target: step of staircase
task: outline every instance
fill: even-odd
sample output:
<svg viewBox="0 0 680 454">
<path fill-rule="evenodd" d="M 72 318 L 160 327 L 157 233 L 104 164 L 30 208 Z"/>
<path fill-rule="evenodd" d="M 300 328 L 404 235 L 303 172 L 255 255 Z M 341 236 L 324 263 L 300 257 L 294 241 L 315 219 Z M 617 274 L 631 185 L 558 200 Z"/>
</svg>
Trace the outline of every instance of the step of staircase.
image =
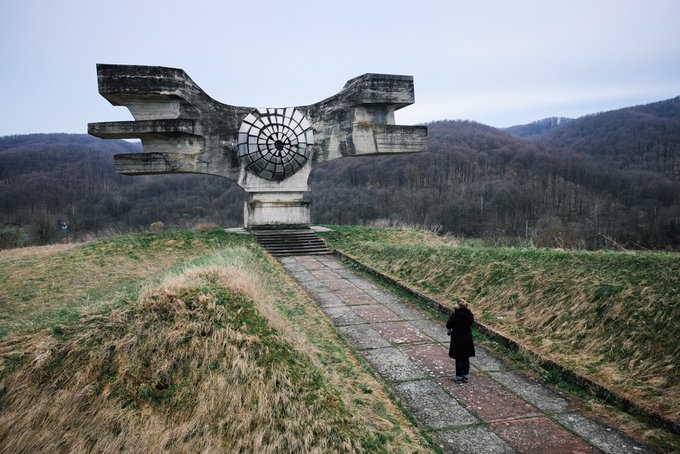
<svg viewBox="0 0 680 454">
<path fill-rule="evenodd" d="M 258 242 L 263 248 L 276 257 L 307 255 L 325 255 L 333 253 L 323 241 L 319 238 L 315 232 L 310 229 L 295 229 L 293 230 L 254 230 L 253 232 Z"/>
</svg>

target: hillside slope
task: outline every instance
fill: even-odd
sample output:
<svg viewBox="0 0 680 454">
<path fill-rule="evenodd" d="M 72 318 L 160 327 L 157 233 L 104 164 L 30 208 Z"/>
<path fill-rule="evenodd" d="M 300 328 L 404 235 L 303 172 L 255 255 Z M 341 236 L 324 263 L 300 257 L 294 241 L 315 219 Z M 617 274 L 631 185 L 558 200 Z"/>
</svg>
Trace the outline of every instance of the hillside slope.
<svg viewBox="0 0 680 454">
<path fill-rule="evenodd" d="M 622 169 L 656 173 L 680 178 L 680 96 L 668 100 L 650 104 L 626 108 L 583 117 L 551 129 L 544 134 L 536 137 L 536 141 L 543 144 L 584 153 L 609 166 Z"/>
<path fill-rule="evenodd" d="M 573 121 L 573 119 L 564 117 L 551 117 L 535 121 L 528 124 L 520 125 L 504 128 L 504 130 L 513 135 L 520 137 L 527 138 L 543 134 L 555 128 L 562 126 L 567 123 Z"/>
<path fill-rule="evenodd" d="M 0 272 L 9 279 L 15 293 L 2 300 L 4 321 L 12 332 L 0 339 L 0 452 L 263 452 L 429 452 L 429 446 L 388 397 L 383 386 L 358 363 L 318 307 L 288 279 L 279 264 L 268 258 L 250 236 L 232 235 L 216 230 L 204 233 L 180 232 L 125 236 L 80 246 L 19 249 L 0 253 Z M 60 310 L 73 310 L 69 293 L 78 292 L 81 283 L 71 269 L 79 264 L 78 270 L 101 267 L 112 270 L 131 270 L 136 285 L 120 287 L 119 276 L 101 272 L 94 290 L 71 318 L 44 317 L 43 311 L 57 316 Z M 32 287 L 41 282 L 58 282 L 63 294 L 50 301 Z M 147 274 L 137 276 L 137 262 L 147 263 Z M 22 280 L 27 264 L 32 265 L 32 280 Z"/>
</svg>

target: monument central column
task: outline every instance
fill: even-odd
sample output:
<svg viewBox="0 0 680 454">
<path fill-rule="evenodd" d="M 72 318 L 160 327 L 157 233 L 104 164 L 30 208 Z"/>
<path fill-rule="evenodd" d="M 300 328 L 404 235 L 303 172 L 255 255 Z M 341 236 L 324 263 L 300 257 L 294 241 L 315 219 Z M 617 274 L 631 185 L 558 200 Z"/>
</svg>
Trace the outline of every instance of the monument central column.
<svg viewBox="0 0 680 454">
<path fill-rule="evenodd" d="M 238 151 L 243 170 L 239 183 L 252 197 L 244 205 L 244 227 L 252 229 L 280 228 L 297 228 L 309 226 L 310 222 L 309 203 L 303 200 L 304 193 L 308 191 L 307 181 L 311 170 L 311 147 L 314 143 L 312 129 L 308 120 L 294 108 L 284 109 L 258 109 L 244 118 L 239 129 Z"/>
</svg>

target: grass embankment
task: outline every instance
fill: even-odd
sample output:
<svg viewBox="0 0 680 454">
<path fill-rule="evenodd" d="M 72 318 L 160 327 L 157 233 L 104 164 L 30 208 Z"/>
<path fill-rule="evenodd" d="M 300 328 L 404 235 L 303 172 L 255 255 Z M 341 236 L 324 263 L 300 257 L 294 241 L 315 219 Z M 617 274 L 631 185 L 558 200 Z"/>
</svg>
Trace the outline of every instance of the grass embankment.
<svg viewBox="0 0 680 454">
<path fill-rule="evenodd" d="M 323 314 L 249 238 L 216 231 L 203 234 L 175 233 L 130 236 L 64 249 L 34 249 L 0 255 L 0 270 L 9 277 L 9 290 L 3 289 L 4 326 L 9 333 L 0 340 L 0 443 L 4 452 L 164 452 L 423 452 L 428 449 L 417 432 L 384 393 L 384 388 L 354 359 Z M 78 316 L 58 317 L 60 311 L 74 312 L 75 304 Z M 49 299 L 51 285 L 55 286 L 56 299 Z"/>
<path fill-rule="evenodd" d="M 334 231 L 323 235 L 331 245 L 356 257 L 373 267 L 447 301 L 463 298 L 469 300 L 478 319 L 514 340 L 551 359 L 620 393 L 676 422 L 680 419 L 680 254 L 603 251 L 599 252 L 528 249 L 467 247 L 452 240 L 417 231 L 334 227 Z"/>
<path fill-rule="evenodd" d="M 0 251 L 0 274 L 2 281 L 0 288 L 0 338 L 10 332 L 31 327 L 44 327 L 75 320 L 81 316 L 80 309 L 115 304 L 133 296 L 140 283 L 173 267 L 204 255 L 225 245 L 244 244 L 245 238 L 231 238 L 225 232 L 170 232 L 124 236 L 86 244 L 69 244 L 13 249 Z"/>
</svg>

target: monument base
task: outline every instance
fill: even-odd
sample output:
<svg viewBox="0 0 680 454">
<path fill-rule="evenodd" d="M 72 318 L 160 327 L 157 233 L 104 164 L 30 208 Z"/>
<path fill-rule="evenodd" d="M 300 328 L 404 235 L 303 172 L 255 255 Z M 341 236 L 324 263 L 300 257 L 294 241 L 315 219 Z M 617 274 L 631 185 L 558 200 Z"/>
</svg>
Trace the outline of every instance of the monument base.
<svg viewBox="0 0 680 454">
<path fill-rule="evenodd" d="M 253 194 L 253 200 L 249 201 L 244 204 L 244 227 L 247 229 L 291 229 L 308 228 L 310 225 L 310 215 L 309 202 L 304 201 L 297 197 L 293 197 L 289 194 L 256 194 Z"/>
</svg>

